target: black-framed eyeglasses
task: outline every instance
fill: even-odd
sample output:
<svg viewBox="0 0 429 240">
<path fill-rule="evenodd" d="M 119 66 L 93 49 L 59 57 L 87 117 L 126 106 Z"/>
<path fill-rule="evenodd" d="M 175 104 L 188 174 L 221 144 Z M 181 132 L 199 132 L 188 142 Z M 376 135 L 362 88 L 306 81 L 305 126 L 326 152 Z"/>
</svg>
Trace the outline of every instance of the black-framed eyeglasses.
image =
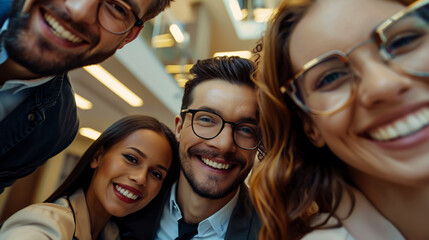
<svg viewBox="0 0 429 240">
<path fill-rule="evenodd" d="M 137 13 L 135 13 L 129 4 L 122 0 L 101 0 L 99 5 L 98 12 L 98 19 L 100 24 L 103 28 L 111 33 L 116 34 L 122 34 L 127 32 L 135 26 L 140 27 L 143 25 L 143 20 L 139 18 Z"/>
<path fill-rule="evenodd" d="M 352 47 L 346 51 L 335 50 L 321 55 L 309 61 L 290 79 L 285 84 L 282 88 L 282 92 L 287 92 L 296 104 L 302 109 L 307 112 L 320 115 L 328 115 L 339 111 L 347 107 L 354 98 L 359 77 L 349 62 L 349 56 L 353 51 L 362 46 L 368 44 L 374 44 L 377 46 L 379 55 L 384 62 L 393 69 L 397 71 L 401 71 L 419 77 L 429 77 L 429 0 L 421 0 L 415 2 L 403 10 L 397 13 L 377 26 L 373 32 L 370 39 L 362 42 Z"/>
<path fill-rule="evenodd" d="M 241 121 L 236 123 L 232 122 L 226 121 L 218 114 L 208 110 L 196 109 L 184 109 L 180 112 L 185 113 L 191 113 L 192 115 L 191 126 L 192 124 L 192 129 L 195 135 L 203 139 L 209 140 L 214 138 L 218 136 L 224 128 L 226 122 L 232 126 L 233 133 L 233 140 L 236 146 L 243 149 L 249 150 L 256 149 L 260 145 L 262 137 L 260 129 L 258 125 L 253 122 L 247 121 Z"/>
</svg>

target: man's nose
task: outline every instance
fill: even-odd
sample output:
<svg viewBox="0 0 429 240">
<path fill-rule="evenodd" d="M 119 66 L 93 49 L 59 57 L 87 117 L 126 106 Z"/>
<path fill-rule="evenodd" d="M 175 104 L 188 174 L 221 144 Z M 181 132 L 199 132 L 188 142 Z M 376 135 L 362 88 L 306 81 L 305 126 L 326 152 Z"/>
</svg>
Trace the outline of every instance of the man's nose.
<svg viewBox="0 0 429 240">
<path fill-rule="evenodd" d="M 97 22 L 98 14 L 98 9 L 100 2 L 99 0 L 66 0 L 65 4 L 68 11 L 73 21 L 78 22 L 83 22 L 89 24 L 94 24 Z"/>
<path fill-rule="evenodd" d="M 226 152 L 235 152 L 236 150 L 236 146 L 234 142 L 233 135 L 233 126 L 230 126 L 232 125 L 226 123 L 224 126 L 222 130 L 215 138 L 208 140 L 208 144 L 215 148 L 216 148 L 221 152 L 225 153 Z"/>
</svg>

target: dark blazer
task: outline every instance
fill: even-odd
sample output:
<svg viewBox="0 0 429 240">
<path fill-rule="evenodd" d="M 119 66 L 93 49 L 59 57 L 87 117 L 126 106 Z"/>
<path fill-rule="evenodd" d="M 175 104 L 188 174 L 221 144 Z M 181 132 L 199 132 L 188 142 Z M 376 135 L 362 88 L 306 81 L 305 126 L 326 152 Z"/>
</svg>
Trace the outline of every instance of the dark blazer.
<svg viewBox="0 0 429 240">
<path fill-rule="evenodd" d="M 125 218 L 116 219 L 121 232 L 121 239 L 132 240 L 137 239 L 141 240 L 154 239 L 154 238 L 159 227 L 164 205 L 169 200 L 171 188 L 167 191 L 163 191 L 147 206 L 140 211 Z M 240 240 L 245 239 L 254 240 L 258 239 L 258 235 L 261 224 L 260 220 L 250 199 L 248 188 L 244 183 L 241 186 L 237 204 L 234 209 L 230 219 L 226 233 L 225 240 Z"/>
</svg>

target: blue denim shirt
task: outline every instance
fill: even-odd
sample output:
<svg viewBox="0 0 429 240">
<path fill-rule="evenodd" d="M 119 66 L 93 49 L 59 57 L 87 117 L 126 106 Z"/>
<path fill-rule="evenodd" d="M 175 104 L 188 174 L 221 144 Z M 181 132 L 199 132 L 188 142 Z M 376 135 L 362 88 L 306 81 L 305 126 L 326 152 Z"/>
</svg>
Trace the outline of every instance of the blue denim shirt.
<svg viewBox="0 0 429 240">
<path fill-rule="evenodd" d="M 31 173 L 49 159 L 63 150 L 72 142 L 77 133 L 79 122 L 77 116 L 76 106 L 73 91 L 66 73 L 54 77 L 51 81 L 34 88 L 30 96 L 0 122 L 0 194 L 4 188 L 13 184 L 16 179 L 21 178 Z"/>
</svg>

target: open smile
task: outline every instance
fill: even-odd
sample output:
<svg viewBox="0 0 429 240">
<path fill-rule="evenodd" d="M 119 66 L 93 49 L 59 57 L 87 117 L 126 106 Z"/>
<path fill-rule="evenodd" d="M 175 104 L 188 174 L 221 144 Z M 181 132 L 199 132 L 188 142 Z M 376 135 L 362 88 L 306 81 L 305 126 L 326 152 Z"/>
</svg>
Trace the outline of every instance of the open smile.
<svg viewBox="0 0 429 240">
<path fill-rule="evenodd" d="M 139 190 L 134 189 L 134 190 L 124 185 L 114 184 L 115 192 L 120 198 L 122 200 L 128 203 L 132 203 L 137 201 L 142 198 L 142 194 L 137 191 Z"/>
<path fill-rule="evenodd" d="M 63 40 L 65 40 L 71 42 L 75 44 L 83 43 L 85 40 L 79 37 L 71 32 L 51 15 L 47 12 L 43 12 L 43 18 L 47 24 L 48 24 L 54 35 Z"/>
<path fill-rule="evenodd" d="M 402 137 L 408 136 L 413 134 L 419 131 L 429 125 L 429 109 L 428 107 L 420 109 L 405 116 L 390 123 L 377 128 L 369 132 L 369 135 L 372 139 L 380 141 L 390 141 Z"/>
<path fill-rule="evenodd" d="M 201 161 L 208 166 L 209 166 L 216 169 L 222 170 L 226 170 L 230 169 L 232 165 L 231 164 L 223 163 L 216 162 L 211 160 L 207 158 L 205 158 L 201 156 Z"/>
</svg>

